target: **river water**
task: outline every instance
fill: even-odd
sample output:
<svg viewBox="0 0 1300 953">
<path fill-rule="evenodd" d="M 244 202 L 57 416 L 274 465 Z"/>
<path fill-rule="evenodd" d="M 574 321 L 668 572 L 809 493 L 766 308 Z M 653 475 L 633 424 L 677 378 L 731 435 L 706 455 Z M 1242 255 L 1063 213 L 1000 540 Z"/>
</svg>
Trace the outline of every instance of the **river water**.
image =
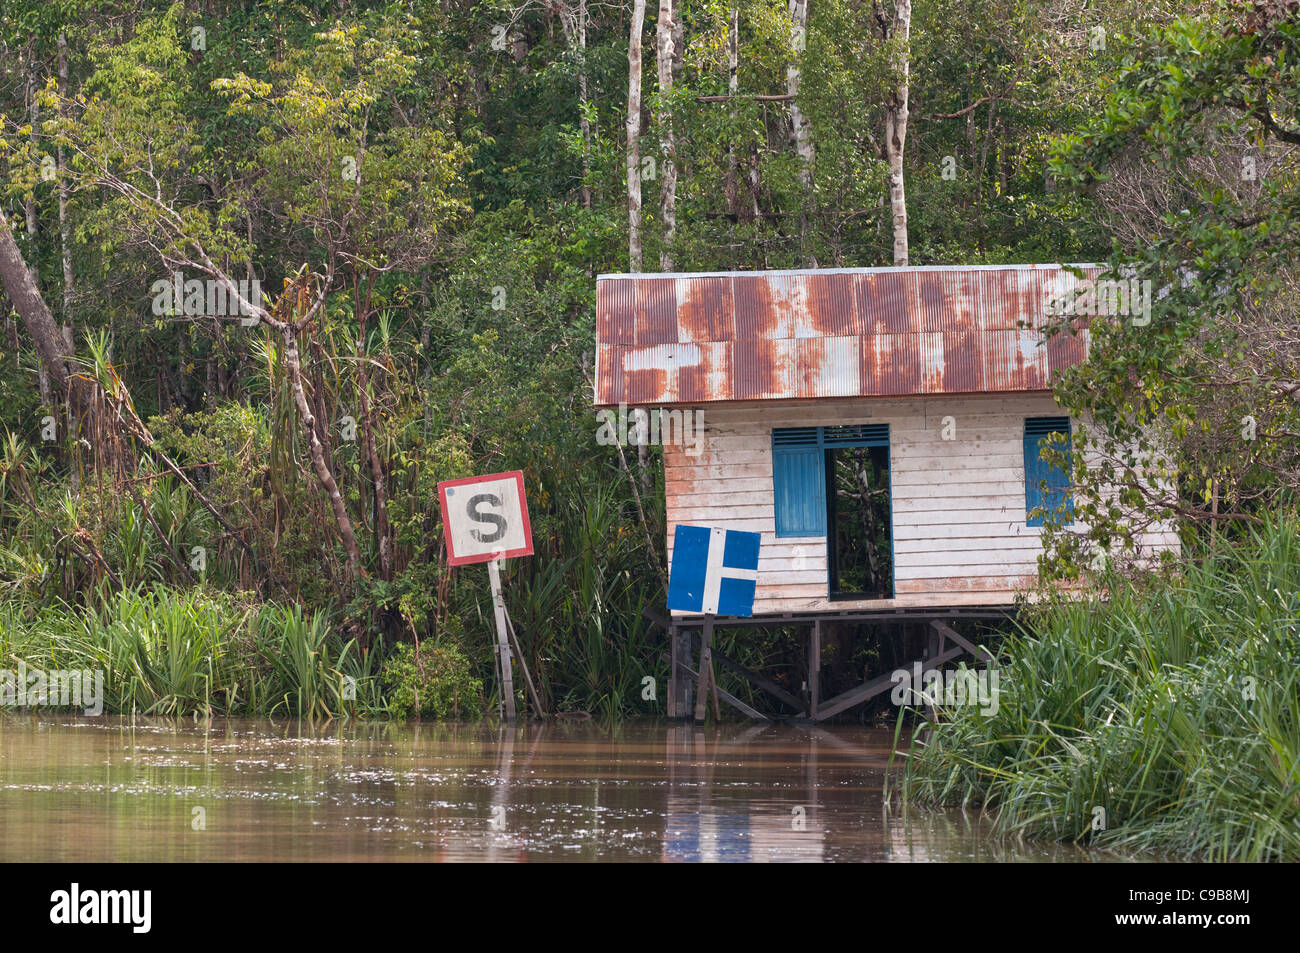
<svg viewBox="0 0 1300 953">
<path fill-rule="evenodd" d="M 0 715 L 0 861 L 224 861 L 527 860 L 714 861 L 1103 861 L 1123 858 L 1068 847 L 1031 845 L 995 839 L 979 814 L 886 808 L 882 794 L 893 734 L 881 730 L 763 725 L 691 726 L 640 721 L 606 729 L 586 721 L 520 725 L 513 731 L 490 724 L 308 724 L 221 720 L 206 722 Z"/>
</svg>

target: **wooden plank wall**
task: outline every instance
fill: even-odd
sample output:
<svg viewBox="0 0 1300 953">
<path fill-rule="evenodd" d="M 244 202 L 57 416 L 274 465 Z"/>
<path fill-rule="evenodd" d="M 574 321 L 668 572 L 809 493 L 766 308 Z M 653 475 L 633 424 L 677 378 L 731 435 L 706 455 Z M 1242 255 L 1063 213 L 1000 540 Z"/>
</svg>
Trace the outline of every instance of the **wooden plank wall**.
<svg viewBox="0 0 1300 953">
<path fill-rule="evenodd" d="M 1048 393 L 1027 395 L 751 404 L 704 408 L 701 452 L 691 456 L 680 446 L 664 447 L 669 558 L 675 524 L 686 523 L 761 532 L 762 536 L 755 612 L 1005 604 L 1036 582 L 1041 529 L 1026 526 L 1022 428 L 1026 417 L 1063 415 Z M 895 599 L 829 602 L 825 537 L 775 538 L 770 431 L 775 427 L 856 424 L 889 424 L 895 558 Z M 1144 535 L 1142 546 L 1147 553 L 1178 546 L 1176 535 L 1166 529 Z M 945 416 L 954 418 L 955 439 L 942 440 Z"/>
</svg>

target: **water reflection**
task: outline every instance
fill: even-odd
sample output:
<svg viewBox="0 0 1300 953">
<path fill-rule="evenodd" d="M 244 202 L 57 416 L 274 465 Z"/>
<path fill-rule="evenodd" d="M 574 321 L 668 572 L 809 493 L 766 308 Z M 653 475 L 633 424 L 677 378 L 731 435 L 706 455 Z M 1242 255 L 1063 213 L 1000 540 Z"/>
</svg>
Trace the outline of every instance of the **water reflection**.
<svg viewBox="0 0 1300 953">
<path fill-rule="evenodd" d="M 0 715 L 0 860 L 190 861 L 329 860 L 630 860 L 768 862 L 811 861 L 1106 860 L 1115 858 L 1062 847 L 1035 847 L 993 839 L 979 814 L 889 811 L 881 792 L 892 738 L 888 732 L 761 725 L 692 726 L 634 722 L 607 730 L 589 722 L 536 724 L 330 725 L 235 721 L 204 723 Z"/>
</svg>

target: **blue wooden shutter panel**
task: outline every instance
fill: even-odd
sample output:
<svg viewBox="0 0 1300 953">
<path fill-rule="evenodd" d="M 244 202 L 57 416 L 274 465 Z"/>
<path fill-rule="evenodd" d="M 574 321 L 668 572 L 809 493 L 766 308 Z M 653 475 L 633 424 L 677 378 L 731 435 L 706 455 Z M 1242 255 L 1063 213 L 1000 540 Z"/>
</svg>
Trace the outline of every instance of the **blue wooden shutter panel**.
<svg viewBox="0 0 1300 953">
<path fill-rule="evenodd" d="M 823 453 L 817 428 L 786 428 L 773 430 L 773 467 L 775 531 L 777 537 L 824 536 L 826 532 Z"/>
<path fill-rule="evenodd" d="M 1065 437 L 1064 452 L 1068 455 L 1072 450 L 1070 422 L 1068 417 L 1025 418 L 1024 452 L 1026 487 L 1026 510 L 1027 526 L 1040 527 L 1044 524 L 1044 516 L 1029 516 L 1034 509 L 1040 507 L 1052 512 L 1063 512 L 1072 518 L 1073 506 L 1068 489 L 1070 477 L 1068 471 L 1051 465 L 1040 457 L 1040 440 L 1050 433 L 1062 433 Z M 1046 496 L 1042 487 L 1046 482 Z"/>
</svg>

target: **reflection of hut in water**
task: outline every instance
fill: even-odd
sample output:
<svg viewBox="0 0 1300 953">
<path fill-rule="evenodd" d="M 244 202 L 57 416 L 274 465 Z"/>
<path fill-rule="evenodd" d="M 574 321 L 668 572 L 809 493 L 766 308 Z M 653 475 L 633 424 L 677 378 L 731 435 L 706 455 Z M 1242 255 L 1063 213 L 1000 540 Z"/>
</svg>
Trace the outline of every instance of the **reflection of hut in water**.
<svg viewBox="0 0 1300 953">
<path fill-rule="evenodd" d="M 782 815 L 776 807 L 769 813 L 733 813 L 702 809 L 705 799 L 679 795 L 668 795 L 663 858 L 667 861 L 696 862 L 820 862 L 823 858 L 825 833 L 817 827 L 815 818 L 788 813 Z M 800 830 L 801 822 L 807 829 Z"/>
<path fill-rule="evenodd" d="M 731 760 L 749 764 L 749 745 L 764 728 L 756 725 L 731 738 L 704 737 L 703 733 L 685 726 L 671 726 L 666 736 L 666 755 L 669 768 L 669 788 L 665 805 L 665 826 L 662 859 L 666 861 L 697 862 L 779 862 L 822 861 L 825 833 L 818 821 L 816 757 L 811 758 L 806 788 L 791 787 L 789 804 L 767 802 L 758 810 L 728 810 L 727 785 L 738 781 L 717 778 L 720 766 Z M 747 793 L 736 796 L 736 806 L 752 804 Z M 747 787 L 754 777 L 746 776 L 742 781 Z"/>
</svg>

